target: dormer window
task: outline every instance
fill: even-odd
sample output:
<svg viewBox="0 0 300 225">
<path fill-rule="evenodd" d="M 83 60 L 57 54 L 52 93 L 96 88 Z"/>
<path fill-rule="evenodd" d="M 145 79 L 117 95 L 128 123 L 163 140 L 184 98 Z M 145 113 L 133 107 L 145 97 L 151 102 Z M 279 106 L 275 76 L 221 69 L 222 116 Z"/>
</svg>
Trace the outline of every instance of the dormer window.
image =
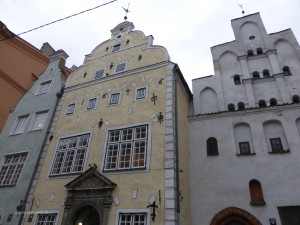
<svg viewBox="0 0 300 225">
<path fill-rule="evenodd" d="M 120 50 L 121 44 L 117 44 L 113 46 L 112 51 L 113 52 Z"/>
</svg>

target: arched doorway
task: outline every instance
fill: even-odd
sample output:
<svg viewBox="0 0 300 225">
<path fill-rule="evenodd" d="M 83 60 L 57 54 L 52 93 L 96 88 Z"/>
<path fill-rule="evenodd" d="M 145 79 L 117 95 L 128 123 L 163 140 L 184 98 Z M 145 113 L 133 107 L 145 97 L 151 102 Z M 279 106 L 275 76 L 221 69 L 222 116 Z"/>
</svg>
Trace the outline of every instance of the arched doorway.
<svg viewBox="0 0 300 225">
<path fill-rule="evenodd" d="M 230 207 L 221 211 L 214 216 L 210 224 L 211 225 L 262 225 L 259 220 L 252 215 L 248 212 L 242 209 L 234 207 Z"/>
<path fill-rule="evenodd" d="M 100 225 L 100 222 L 98 213 L 93 207 L 89 206 L 82 208 L 79 210 L 78 211 L 75 224 L 73 225 Z"/>
</svg>

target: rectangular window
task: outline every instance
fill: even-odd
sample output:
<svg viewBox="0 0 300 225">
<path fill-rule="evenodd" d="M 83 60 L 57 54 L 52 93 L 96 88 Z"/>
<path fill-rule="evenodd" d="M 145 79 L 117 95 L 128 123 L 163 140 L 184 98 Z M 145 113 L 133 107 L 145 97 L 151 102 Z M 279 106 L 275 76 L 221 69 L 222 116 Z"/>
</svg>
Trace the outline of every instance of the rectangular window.
<svg viewBox="0 0 300 225">
<path fill-rule="evenodd" d="M 104 77 L 104 73 L 105 71 L 106 70 L 102 69 L 98 71 L 97 71 L 95 75 L 94 79 L 99 79 Z"/>
<path fill-rule="evenodd" d="M 20 116 L 18 117 L 14 127 L 13 130 L 12 134 L 19 134 L 23 133 L 27 124 L 29 117 L 29 115 L 22 115 L 24 116 Z"/>
<path fill-rule="evenodd" d="M 112 93 L 110 96 L 109 105 L 112 105 L 119 104 L 120 100 L 120 93 Z"/>
<path fill-rule="evenodd" d="M 36 92 L 36 95 L 38 95 L 42 94 L 47 93 L 50 87 L 52 80 L 48 80 L 50 81 L 46 81 L 41 83 L 40 84 Z"/>
<path fill-rule="evenodd" d="M 1 168 L 0 173 L 0 186 L 16 185 L 17 182 L 23 168 L 25 161 L 27 157 L 27 153 L 20 153 L 16 154 L 4 155 L 4 162 Z"/>
<path fill-rule="evenodd" d="M 38 214 L 37 219 L 35 225 L 55 225 L 56 223 L 57 214 L 55 213 L 51 214 Z"/>
<path fill-rule="evenodd" d="M 142 87 L 144 88 L 140 88 L 136 89 L 136 100 L 143 99 L 147 98 L 146 97 L 147 90 L 146 87 Z"/>
<path fill-rule="evenodd" d="M 48 111 L 43 111 L 45 112 L 40 112 L 36 113 L 32 129 L 33 131 L 35 130 L 39 130 L 43 129 L 45 123 L 47 119 L 48 113 Z"/>
<path fill-rule="evenodd" d="M 66 138 L 60 139 L 55 155 L 50 175 L 59 175 L 68 174 L 81 173 L 83 170 L 88 148 L 89 140 L 89 134 L 80 135 Z"/>
<path fill-rule="evenodd" d="M 113 52 L 120 50 L 120 48 L 121 44 L 117 44 L 113 46 L 112 51 Z"/>
<path fill-rule="evenodd" d="M 87 110 L 95 109 L 96 108 L 97 98 L 92 98 L 94 99 L 89 99 L 87 106 Z"/>
<path fill-rule="evenodd" d="M 240 154 L 244 155 L 251 154 L 249 142 L 239 142 Z"/>
<path fill-rule="evenodd" d="M 110 130 L 108 134 L 107 146 L 105 159 L 105 163 L 104 170 L 109 171 L 113 170 L 140 169 L 146 167 L 147 143 L 148 139 L 148 126 L 143 124 L 142 126 L 130 127 L 122 129 Z"/>
<path fill-rule="evenodd" d="M 126 63 L 121 63 L 117 65 L 116 68 L 115 73 L 117 73 L 125 71 L 126 67 Z"/>
<path fill-rule="evenodd" d="M 67 106 L 66 112 L 66 115 L 70 115 L 74 113 L 75 111 L 76 104 L 74 103 L 70 104 Z"/>
<path fill-rule="evenodd" d="M 273 152 L 283 151 L 283 147 L 281 141 L 281 139 L 279 138 L 270 138 L 271 148 Z"/>
<path fill-rule="evenodd" d="M 119 221 L 118 225 L 146 225 L 147 223 L 147 214 L 145 213 L 126 213 L 120 213 Z"/>
</svg>

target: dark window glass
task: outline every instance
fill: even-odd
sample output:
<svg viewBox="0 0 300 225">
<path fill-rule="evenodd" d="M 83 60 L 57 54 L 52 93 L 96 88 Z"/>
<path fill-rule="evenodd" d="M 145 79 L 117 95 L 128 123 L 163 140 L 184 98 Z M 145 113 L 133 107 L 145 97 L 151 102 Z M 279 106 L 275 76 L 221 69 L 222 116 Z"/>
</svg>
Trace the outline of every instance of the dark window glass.
<svg viewBox="0 0 300 225">
<path fill-rule="evenodd" d="M 258 104 L 259 104 L 259 108 L 267 107 L 266 106 L 266 102 L 264 100 L 260 100 Z"/>
<path fill-rule="evenodd" d="M 228 111 L 235 111 L 235 107 L 234 104 L 230 103 L 232 104 L 228 104 Z"/>
<path fill-rule="evenodd" d="M 240 76 L 239 75 L 235 75 L 234 78 L 234 84 L 237 85 L 241 84 Z"/>
<path fill-rule="evenodd" d="M 267 70 L 263 70 L 263 77 L 266 78 L 270 77 L 270 75 L 269 70 L 265 69 Z"/>
<path fill-rule="evenodd" d="M 239 102 L 238 105 L 238 110 L 242 110 L 245 109 L 245 104 L 243 102 Z"/>
<path fill-rule="evenodd" d="M 218 155 L 218 148 L 217 139 L 213 137 L 211 137 L 207 139 L 207 154 L 208 156 L 213 155 Z"/>
<path fill-rule="evenodd" d="M 273 152 L 283 151 L 283 147 L 281 141 L 281 139 L 279 138 L 270 138 L 271 148 Z"/>
<path fill-rule="evenodd" d="M 248 56 L 253 56 L 254 54 L 253 50 L 248 50 L 247 53 Z"/>
<path fill-rule="evenodd" d="M 270 101 L 270 106 L 276 106 L 277 104 L 277 100 L 275 98 L 271 98 Z"/>
<path fill-rule="evenodd" d="M 263 52 L 262 48 L 257 48 L 257 52 L 258 56 L 259 54 L 263 54 Z"/>
<path fill-rule="evenodd" d="M 251 153 L 250 149 L 250 145 L 249 142 L 239 142 L 240 154 L 245 155 L 249 154 Z"/>
<path fill-rule="evenodd" d="M 260 77 L 258 72 L 256 71 L 252 73 L 253 79 L 259 79 Z"/>
</svg>

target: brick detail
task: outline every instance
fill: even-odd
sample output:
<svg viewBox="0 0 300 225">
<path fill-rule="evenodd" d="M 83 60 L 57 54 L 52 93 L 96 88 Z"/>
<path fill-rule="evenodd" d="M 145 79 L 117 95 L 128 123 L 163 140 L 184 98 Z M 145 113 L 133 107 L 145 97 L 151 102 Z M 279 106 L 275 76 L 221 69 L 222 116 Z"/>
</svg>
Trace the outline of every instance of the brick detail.
<svg viewBox="0 0 300 225">
<path fill-rule="evenodd" d="M 225 225 L 229 223 L 234 221 L 246 225 L 262 225 L 260 221 L 258 219 L 248 212 L 242 209 L 234 207 L 230 207 L 221 211 L 214 216 L 210 224 L 211 225 Z"/>
</svg>

